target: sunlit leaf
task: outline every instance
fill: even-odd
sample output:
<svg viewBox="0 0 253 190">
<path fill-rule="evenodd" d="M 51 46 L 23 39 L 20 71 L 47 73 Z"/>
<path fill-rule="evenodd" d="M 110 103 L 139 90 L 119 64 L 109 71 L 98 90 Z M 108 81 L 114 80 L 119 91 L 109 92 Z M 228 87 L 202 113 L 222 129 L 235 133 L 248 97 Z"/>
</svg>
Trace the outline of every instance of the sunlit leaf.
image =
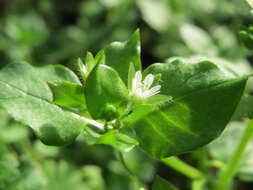
<svg viewBox="0 0 253 190">
<path fill-rule="evenodd" d="M 233 73 L 225 72 L 215 64 L 209 61 L 203 61 L 180 59 L 172 59 L 170 62 L 161 64 L 154 64 L 146 69 L 144 73 L 161 74 L 161 94 L 172 97 L 172 100 L 164 102 L 155 106 L 147 105 L 140 107 L 131 114 L 124 122 L 137 133 L 136 135 L 141 147 L 154 157 L 161 158 L 193 150 L 208 143 L 217 137 L 223 130 L 230 119 L 243 93 L 248 76 L 236 77 Z"/>
<path fill-rule="evenodd" d="M 4 107 L 15 119 L 24 123 L 25 124 L 30 126 L 44 143 L 52 145 L 60 145 L 72 142 L 77 136 L 85 124 L 79 116 L 71 112 L 65 110 L 53 104 L 53 97 L 52 93 L 47 85 L 46 81 L 69 81 L 75 83 L 80 83 L 76 76 L 68 69 L 62 66 L 49 66 L 41 68 L 35 68 L 26 63 L 16 63 L 14 64 L 10 64 L 0 71 L 0 105 Z"/>
<path fill-rule="evenodd" d="M 104 49 L 106 58 L 106 64 L 115 69 L 119 74 L 121 78 L 125 83 L 127 85 L 129 67 L 131 62 L 136 70 L 140 70 L 141 68 L 140 53 L 140 35 L 138 29 L 130 38 L 130 39 L 124 42 L 114 42 L 109 45 Z"/>
<path fill-rule="evenodd" d="M 57 81 L 55 82 L 50 82 L 48 83 L 51 90 L 53 94 L 53 102 L 58 105 L 62 106 L 71 107 L 75 107 L 85 109 L 86 107 L 85 101 L 84 90 L 82 86 L 78 84 L 65 81 Z"/>
<path fill-rule="evenodd" d="M 85 91 L 87 106 L 88 110 L 94 119 L 102 119 L 111 120 L 119 115 L 120 111 L 124 110 L 127 103 L 128 93 L 127 89 L 125 85 L 115 70 L 105 65 L 97 65 L 95 69 L 91 73 L 88 78 L 86 82 Z"/>
</svg>

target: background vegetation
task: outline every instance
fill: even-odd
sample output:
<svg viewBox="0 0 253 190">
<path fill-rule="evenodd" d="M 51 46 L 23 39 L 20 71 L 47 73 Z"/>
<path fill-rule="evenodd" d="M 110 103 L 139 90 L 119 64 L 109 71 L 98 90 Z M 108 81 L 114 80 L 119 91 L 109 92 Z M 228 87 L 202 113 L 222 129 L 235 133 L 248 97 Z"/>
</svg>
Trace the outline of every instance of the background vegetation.
<svg viewBox="0 0 253 190">
<path fill-rule="evenodd" d="M 252 24 L 253 16 L 248 5 L 242 0 L 89 0 L 45 0 L 41 1 L 31 0 L 0 0 L 0 68 L 13 61 L 25 60 L 35 65 L 40 66 L 50 64 L 63 64 L 75 70 L 75 62 L 77 57 L 84 57 L 87 50 L 95 53 L 109 42 L 119 40 L 126 40 L 136 28 L 140 28 L 142 43 L 142 62 L 147 66 L 157 60 L 161 61 L 173 56 L 207 56 L 224 63 L 231 67 L 235 67 L 240 74 L 253 73 L 252 65 L 253 61 L 252 52 L 246 49 L 240 39 L 239 32 L 241 27 Z M 30 129 L 15 121 L 4 111 L 0 109 L 0 190 L 57 190 L 61 189 L 84 190 L 133 190 L 133 182 L 117 158 L 112 148 L 100 145 L 91 147 L 85 146 L 84 139 L 80 138 L 73 144 L 61 148 L 45 146 L 35 137 Z M 240 139 L 245 124 L 244 117 L 253 117 L 253 84 L 250 80 L 244 97 L 231 122 L 222 137 L 202 149 L 180 156 L 183 160 L 197 167 L 209 176 L 211 180 L 215 178 L 217 171 L 227 163 Z M 126 155 L 127 164 L 134 170 L 143 182 L 150 185 L 156 173 L 170 181 L 183 190 L 190 189 L 190 181 L 183 175 L 151 159 L 138 148 Z M 236 189 L 249 190 L 253 188 L 253 141 L 251 142 L 239 169 L 235 181 Z"/>
</svg>

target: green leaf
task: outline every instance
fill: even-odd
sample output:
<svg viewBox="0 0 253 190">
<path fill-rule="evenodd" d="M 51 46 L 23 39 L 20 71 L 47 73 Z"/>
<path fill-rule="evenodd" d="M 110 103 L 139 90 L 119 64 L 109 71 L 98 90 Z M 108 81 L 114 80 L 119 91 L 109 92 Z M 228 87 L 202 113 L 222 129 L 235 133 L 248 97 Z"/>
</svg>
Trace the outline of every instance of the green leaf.
<svg viewBox="0 0 253 190">
<path fill-rule="evenodd" d="M 85 81 L 86 80 L 87 68 L 84 64 L 81 58 L 78 58 L 76 62 L 76 63 L 79 73 L 78 73 L 83 80 Z"/>
<path fill-rule="evenodd" d="M 9 143 L 13 143 L 20 142 L 24 140 L 29 138 L 29 130 L 20 123 L 12 120 L 11 116 L 5 111 L 4 110 L 0 110 L 0 119 L 1 117 L 0 124 L 0 131 L 5 131 L 1 133 L 0 134 L 0 140 L 1 142 L 1 138 L 6 144 Z"/>
<path fill-rule="evenodd" d="M 26 127 L 25 127 L 21 124 L 17 122 L 12 122 L 7 125 L 2 127 L 3 126 L 0 126 L 0 130 L 4 130 L 5 132 L 0 134 L 0 138 L 5 139 L 3 140 L 7 143 L 14 143 L 22 141 L 25 139 L 29 139 L 29 132 Z"/>
<path fill-rule="evenodd" d="M 32 148 L 33 148 L 35 152 L 39 155 L 43 155 L 43 157 L 48 157 L 53 158 L 51 157 L 56 157 L 59 152 L 62 149 L 57 148 L 59 147 L 53 146 L 48 146 L 44 144 L 39 140 L 36 140 L 34 143 Z"/>
<path fill-rule="evenodd" d="M 68 107 L 73 107 L 78 108 L 85 109 L 86 107 L 84 92 L 83 86 L 82 86 L 78 84 L 65 81 L 57 81 L 55 82 L 50 82 L 48 83 L 51 90 L 53 94 L 53 102 L 58 105 Z"/>
<path fill-rule="evenodd" d="M 80 57 L 79 59 L 78 57 L 77 64 L 81 78 L 84 80 L 82 81 L 86 81 L 87 78 L 91 72 L 95 67 L 98 64 L 105 64 L 105 56 L 104 51 L 101 51 L 94 57 L 92 53 L 88 52 L 87 53 L 85 60 L 85 65 Z"/>
<path fill-rule="evenodd" d="M 4 186 L 4 189 L 9 190 L 25 189 L 26 190 L 57 190 L 67 188 L 65 189 L 80 190 L 92 190 L 96 189 L 103 190 L 105 189 L 105 185 L 101 173 L 100 168 L 93 166 L 87 166 L 81 169 L 79 168 L 75 168 L 70 164 L 64 161 L 54 162 L 56 161 L 45 161 L 41 163 L 36 163 L 30 164 L 31 166 L 22 170 L 22 175 L 21 175 L 6 186 Z M 91 168 L 93 170 L 91 173 Z"/>
<path fill-rule="evenodd" d="M 85 64 L 87 68 L 88 73 L 89 72 L 95 67 L 96 63 L 95 62 L 95 58 L 94 58 L 92 53 L 88 52 L 87 53 L 85 60 Z"/>
<path fill-rule="evenodd" d="M 172 19 L 171 15 L 171 11 L 166 1 L 162 0 L 155 0 L 157 1 L 149 0 L 138 0 L 137 3 L 140 9 L 142 16 L 144 20 L 150 27 L 159 32 L 163 32 L 167 30 L 168 29 Z"/>
<path fill-rule="evenodd" d="M 207 32 L 196 26 L 190 24 L 186 24 L 181 27 L 180 32 L 183 40 L 191 51 L 194 53 L 205 55 L 213 56 L 218 54 L 218 51 L 212 40 Z"/>
<path fill-rule="evenodd" d="M 7 16 L 6 24 L 4 28 L 5 32 L 8 36 L 10 38 L 16 42 L 17 44 L 21 44 L 23 46 L 37 46 L 43 43 L 47 38 L 49 33 L 45 23 L 42 17 L 34 12 L 26 12 L 26 14 L 22 15 L 13 15 L 13 14 L 8 17 Z"/>
<path fill-rule="evenodd" d="M 137 30 L 130 38 L 130 39 L 124 42 L 114 42 L 109 45 L 104 49 L 106 60 L 106 64 L 115 69 L 119 74 L 121 78 L 125 83 L 127 86 L 128 77 L 128 73 L 130 65 L 130 63 L 133 63 L 135 70 L 141 70 L 140 49 L 140 37 L 139 30 Z"/>
<path fill-rule="evenodd" d="M 77 77 L 68 69 L 62 66 L 49 66 L 41 68 L 35 68 L 26 63 L 16 63 L 8 65 L 0 71 L 0 105 L 4 107 L 15 119 L 24 123 L 32 128 L 40 139 L 46 144 L 51 145 L 61 145 L 71 143 L 77 137 L 81 130 L 85 125 L 85 123 L 80 116 L 65 110 L 53 104 L 53 96 L 46 82 L 47 81 L 61 81 L 66 80 L 75 83 L 80 83 Z"/>
<path fill-rule="evenodd" d="M 18 159 L 16 155 L 8 149 L 7 145 L 0 139 L 0 188 L 1 188 L 5 187 L 5 183 L 9 183 L 11 182 L 11 178 L 13 178 L 17 177 L 19 173 L 18 168 L 19 164 L 18 163 Z"/>
<path fill-rule="evenodd" d="M 88 130 L 88 129 L 84 131 L 84 135 L 86 143 L 89 145 L 95 145 L 102 144 L 111 146 L 121 152 L 127 152 L 131 150 L 133 148 L 138 145 L 138 142 L 134 139 L 124 134 L 119 132 L 116 130 L 112 130 L 104 134 L 99 134 L 91 130 Z"/>
<path fill-rule="evenodd" d="M 56 162 L 51 160 L 43 160 L 43 162 L 37 162 L 30 158 L 30 160 L 22 159 L 22 164 L 19 168 L 18 175 L 15 174 L 15 173 L 10 176 L 8 176 L 7 180 L 1 180 L 0 188 L 6 190 L 50 190 L 69 189 L 78 190 L 95 190 L 93 189 L 105 190 L 105 184 L 99 167 L 88 165 L 82 168 L 76 168 L 71 164 L 61 160 Z M 13 167 L 17 164 L 9 157 L 5 157 L 10 160 L 8 160 L 9 168 Z M 3 171 L 1 167 L 0 175 Z M 0 168 L 1 166 L 1 158 L 0 160 Z"/>
<path fill-rule="evenodd" d="M 62 161 L 58 163 L 51 161 L 49 161 L 43 164 L 42 172 L 46 178 L 46 184 L 43 185 L 43 190 L 54 190 L 67 188 L 66 189 L 80 190 L 85 189 L 87 188 L 88 190 L 92 189 L 83 179 L 82 171 L 73 168 L 70 164 L 63 161 Z"/>
<path fill-rule="evenodd" d="M 251 118 L 252 120 L 253 116 L 253 95 L 247 94 L 245 94 L 242 98 L 233 116 L 233 120 L 240 120 L 246 118 Z"/>
<path fill-rule="evenodd" d="M 4 110 L 1 108 L 0 109 L 0 119 L 1 117 L 0 124 L 0 128 L 5 127 L 9 124 L 10 117 L 8 113 Z"/>
<path fill-rule="evenodd" d="M 253 48 L 253 27 L 242 27 L 240 33 L 240 37 L 243 42 L 247 48 L 252 50 Z"/>
<path fill-rule="evenodd" d="M 208 143 L 217 137 L 223 130 L 226 125 L 229 121 L 243 93 L 248 76 L 236 77 L 231 72 L 225 72 L 224 69 L 209 61 L 202 61 L 182 59 L 173 59 L 169 62 L 164 64 L 154 64 L 147 68 L 144 73 L 161 74 L 161 95 L 166 95 L 173 98 L 169 100 L 156 105 L 143 105 L 138 108 L 127 118 L 123 122 L 130 128 L 134 130 L 141 147 L 151 155 L 156 158 L 162 158 L 194 150 Z"/>
<path fill-rule="evenodd" d="M 228 163 L 235 151 L 239 143 L 244 131 L 247 124 L 248 123 L 244 121 L 242 122 L 230 122 L 229 124 L 226 128 L 224 132 L 218 139 L 211 143 L 208 147 L 210 153 L 213 159 L 219 160 L 225 164 Z M 241 180 L 248 181 L 253 181 L 253 140 L 251 140 L 247 146 L 246 150 L 240 162 L 239 167 L 237 171 L 237 175 L 239 176 Z"/>
<path fill-rule="evenodd" d="M 152 190 L 175 190 L 178 188 L 176 188 L 167 181 L 158 176 L 156 176 L 155 180 L 152 186 Z"/>
<path fill-rule="evenodd" d="M 103 178 L 101 169 L 97 166 L 90 165 L 86 165 L 86 166 L 82 168 L 83 177 L 85 180 L 86 184 L 84 188 L 85 190 L 88 186 L 88 190 L 106 190 L 106 186 L 104 181 Z"/>
<path fill-rule="evenodd" d="M 123 111 L 126 106 L 128 97 L 128 90 L 116 71 L 108 66 L 99 64 L 90 74 L 86 82 L 85 91 L 87 106 L 88 110 L 94 119 L 102 119 L 111 120 L 116 117 L 117 117 L 119 113 Z"/>
<path fill-rule="evenodd" d="M 209 59 L 210 61 L 214 62 L 219 66 L 225 69 L 225 71 L 230 72 L 237 76 L 248 75 L 252 74 L 253 70 L 253 69 L 250 64 L 250 63 L 245 60 L 241 59 L 233 61 L 233 64 L 228 60 L 218 57 L 213 57 Z"/>
<path fill-rule="evenodd" d="M 92 65 L 91 68 L 94 68 L 95 65 L 100 64 L 106 64 L 106 59 L 104 50 L 100 50 L 96 55 L 94 59 L 94 63 L 90 65 Z"/>
<path fill-rule="evenodd" d="M 135 75 L 135 73 L 136 71 L 134 66 L 133 63 L 130 63 L 128 74 L 128 89 L 131 90 L 132 88 L 132 81 Z"/>
</svg>

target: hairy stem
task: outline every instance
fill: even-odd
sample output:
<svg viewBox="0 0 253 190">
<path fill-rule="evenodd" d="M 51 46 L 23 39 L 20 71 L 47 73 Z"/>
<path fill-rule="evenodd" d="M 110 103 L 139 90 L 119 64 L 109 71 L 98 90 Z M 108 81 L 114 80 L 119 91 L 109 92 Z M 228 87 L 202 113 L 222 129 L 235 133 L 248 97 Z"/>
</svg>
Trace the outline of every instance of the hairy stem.
<svg viewBox="0 0 253 190">
<path fill-rule="evenodd" d="M 238 166 L 243 155 L 246 149 L 247 145 L 250 141 L 253 135 L 253 120 L 250 120 L 245 130 L 240 142 L 237 147 L 231 159 L 228 164 L 221 173 L 219 177 L 217 185 L 215 189 L 216 190 L 227 190 L 236 173 Z"/>
</svg>

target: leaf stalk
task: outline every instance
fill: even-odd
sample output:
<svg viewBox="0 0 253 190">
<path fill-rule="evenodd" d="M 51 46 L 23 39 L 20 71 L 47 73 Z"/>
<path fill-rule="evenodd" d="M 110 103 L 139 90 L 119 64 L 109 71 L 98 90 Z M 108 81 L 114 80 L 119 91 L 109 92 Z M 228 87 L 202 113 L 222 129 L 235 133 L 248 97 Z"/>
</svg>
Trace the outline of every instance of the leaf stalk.
<svg viewBox="0 0 253 190">
<path fill-rule="evenodd" d="M 162 158 L 162 162 L 168 166 L 179 172 L 189 178 L 193 180 L 204 178 L 204 176 L 201 171 L 184 162 L 176 157 L 171 157 L 163 159 Z"/>
</svg>

